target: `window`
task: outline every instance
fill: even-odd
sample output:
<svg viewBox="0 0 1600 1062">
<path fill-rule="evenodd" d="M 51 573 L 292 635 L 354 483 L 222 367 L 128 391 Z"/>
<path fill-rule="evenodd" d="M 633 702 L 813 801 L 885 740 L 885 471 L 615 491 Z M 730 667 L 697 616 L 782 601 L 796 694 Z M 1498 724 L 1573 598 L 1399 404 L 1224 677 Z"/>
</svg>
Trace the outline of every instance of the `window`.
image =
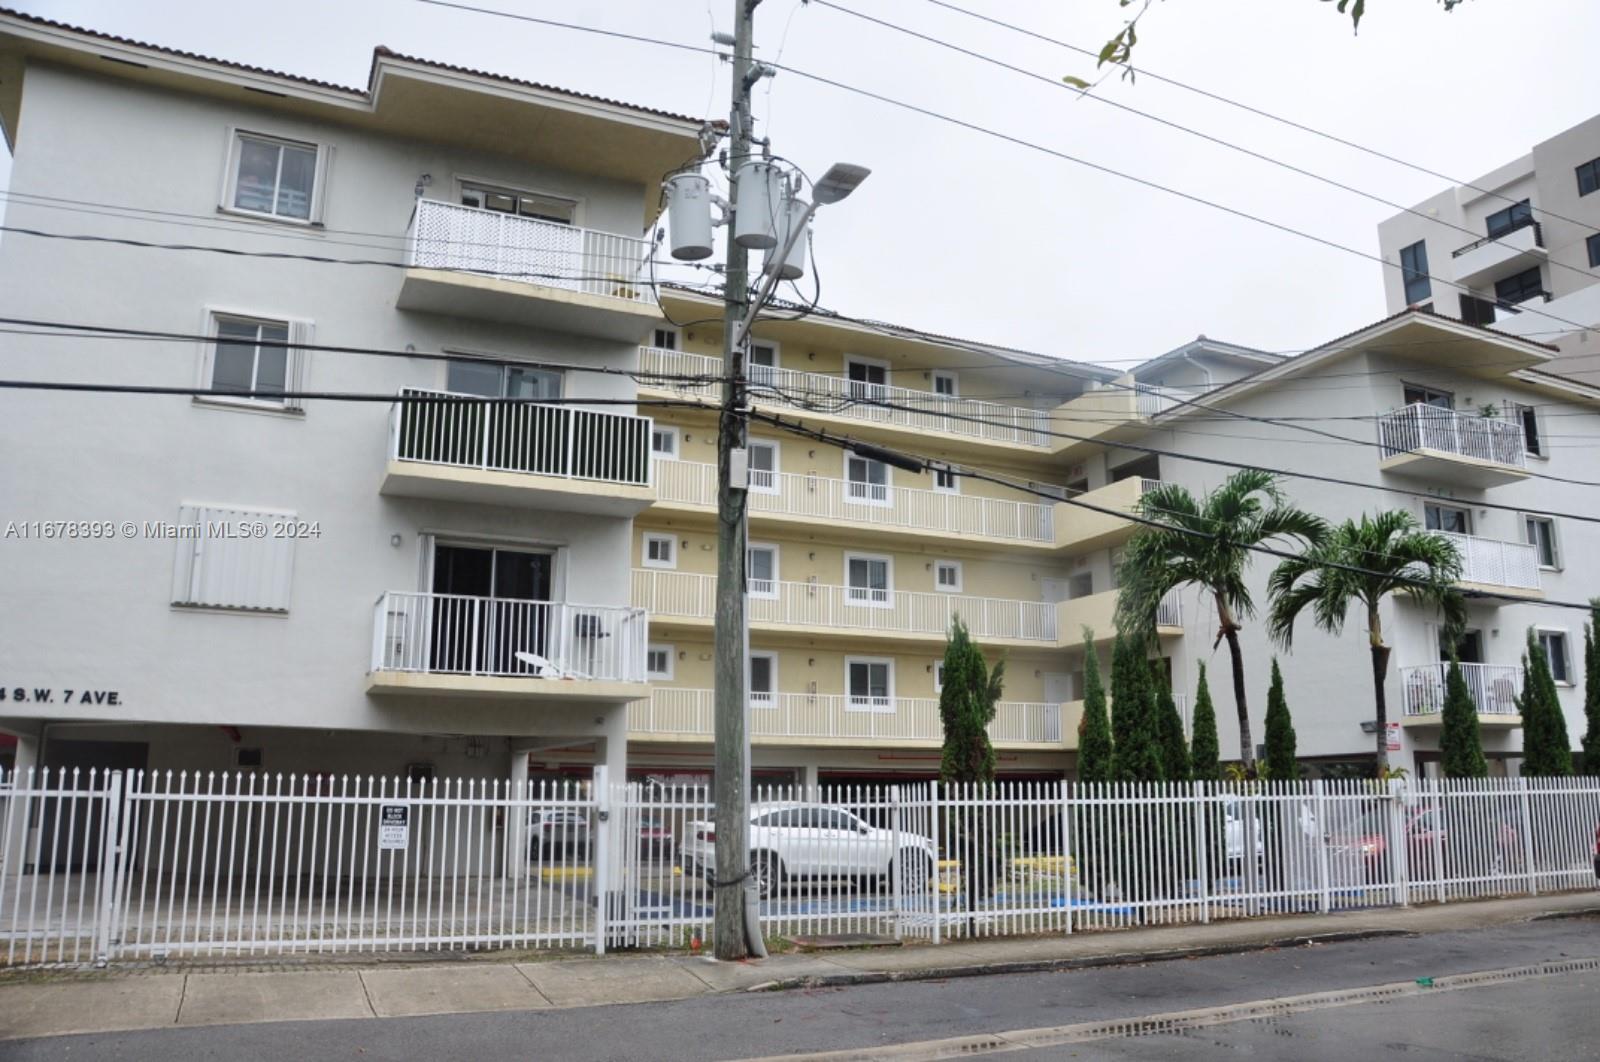
<svg viewBox="0 0 1600 1062">
<path fill-rule="evenodd" d="M 890 558 L 846 554 L 847 581 L 846 600 L 852 604 L 862 604 L 886 608 L 892 606 L 890 587 Z"/>
<path fill-rule="evenodd" d="M 747 591 L 751 597 L 776 598 L 778 594 L 777 584 L 779 579 L 778 556 L 778 549 L 777 545 L 761 544 L 750 544 L 747 549 Z"/>
<path fill-rule="evenodd" d="M 1600 267 L 1600 232 L 1587 237 L 1586 243 L 1588 262 L 1589 266 L 1594 267 Z"/>
<path fill-rule="evenodd" d="M 668 569 L 676 569 L 676 551 L 677 541 L 674 535 L 645 533 L 643 540 L 643 562 L 645 567 Z"/>
<path fill-rule="evenodd" d="M 1431 287 L 1425 241 L 1420 241 L 1401 249 L 1400 256 L 1404 293 L 1407 304 L 1417 304 L 1431 297 Z"/>
<path fill-rule="evenodd" d="M 673 677 L 675 654 L 674 648 L 670 645 L 657 645 L 653 644 L 648 646 L 646 672 L 649 679 L 670 681 Z"/>
<path fill-rule="evenodd" d="M 568 199 L 486 186 L 464 185 L 461 194 L 461 204 L 480 209 L 565 225 L 573 225 L 577 207 L 576 202 Z"/>
<path fill-rule="evenodd" d="M 752 385 L 772 386 L 776 383 L 778 362 L 778 344 L 769 342 L 751 342 L 749 349 L 747 371 L 747 378 Z"/>
<path fill-rule="evenodd" d="M 1560 558 L 1554 520 L 1548 517 L 1528 516 L 1525 520 L 1526 536 L 1527 542 L 1535 547 L 1541 567 L 1551 569 L 1560 568 Z"/>
<path fill-rule="evenodd" d="M 893 701 L 893 661 L 887 659 L 865 658 L 846 658 L 848 700 L 847 709 L 854 711 L 892 712 L 894 708 Z"/>
<path fill-rule="evenodd" d="M 1600 189 L 1600 157 L 1575 167 L 1579 197 L 1585 196 Z"/>
<path fill-rule="evenodd" d="M 679 434 L 677 428 L 663 427 L 653 427 L 652 431 L 651 446 L 652 453 L 661 458 L 677 458 L 679 451 Z"/>
<path fill-rule="evenodd" d="M 934 492 L 955 494 L 959 493 L 959 475 L 949 466 L 934 466 L 931 472 L 933 479 L 933 488 Z"/>
<path fill-rule="evenodd" d="M 931 375 L 934 393 L 939 395 L 953 398 L 958 396 L 958 377 L 955 371 L 934 371 Z"/>
<path fill-rule="evenodd" d="M 1461 320 L 1465 323 L 1482 326 L 1492 325 L 1496 319 L 1495 306 L 1493 302 L 1475 297 L 1467 294 L 1460 294 L 1459 299 Z"/>
<path fill-rule="evenodd" d="M 553 399 L 561 397 L 563 386 L 563 373 L 483 359 L 453 358 L 447 363 L 446 389 L 453 393 L 495 398 Z"/>
<path fill-rule="evenodd" d="M 1545 654 L 1554 680 L 1558 683 L 1571 684 L 1572 678 L 1567 646 L 1567 634 L 1563 631 L 1540 629 L 1537 632 L 1538 641 Z"/>
<path fill-rule="evenodd" d="M 239 396 L 248 400 L 284 407 L 293 404 L 282 396 L 295 388 L 298 353 L 289 348 L 291 325 L 286 322 L 217 315 L 214 319 L 214 343 L 210 360 L 208 389 L 216 394 Z"/>
<path fill-rule="evenodd" d="M 934 661 L 933 665 L 934 693 L 942 693 L 944 685 L 944 678 L 945 666 L 943 658 Z"/>
<path fill-rule="evenodd" d="M 1447 532 L 1465 535 L 1471 535 L 1471 515 L 1469 509 L 1459 507 L 1429 503 L 1424 506 L 1425 514 L 1425 526 L 1427 530 Z"/>
<path fill-rule="evenodd" d="M 673 351 L 678 350 L 679 331 L 675 328 L 654 328 L 652 347 L 659 349 Z"/>
<path fill-rule="evenodd" d="M 1125 552 L 1121 547 L 1110 551 L 1109 557 L 1110 569 L 1110 589 L 1120 589 L 1120 568 L 1124 560 Z"/>
<path fill-rule="evenodd" d="M 847 356 L 845 360 L 849 394 L 851 398 L 881 401 L 887 397 L 888 370 L 887 363 Z"/>
<path fill-rule="evenodd" d="M 776 706 L 777 655 L 772 652 L 751 652 L 749 658 L 749 700 L 753 707 L 771 708 Z"/>
<path fill-rule="evenodd" d="M 845 461 L 847 487 L 846 496 L 848 501 L 887 506 L 893 504 L 890 495 L 888 466 L 882 462 L 846 452 Z"/>
<path fill-rule="evenodd" d="M 780 486 L 779 473 L 779 448 L 776 442 L 752 439 L 747 443 L 749 471 L 749 490 L 773 494 L 779 493 Z"/>
<path fill-rule="evenodd" d="M 1453 397 L 1450 393 L 1436 390 L 1418 385 L 1408 384 L 1403 384 L 1403 404 L 1408 405 L 1421 404 L 1443 409 L 1454 409 Z"/>
<path fill-rule="evenodd" d="M 1495 293 L 1497 302 L 1512 305 L 1544 295 L 1539 267 L 1535 266 L 1522 272 L 1495 282 Z"/>
<path fill-rule="evenodd" d="M 280 614 L 288 610 L 295 536 L 291 535 L 256 537 L 250 529 L 258 525 L 290 527 L 307 526 L 298 524 L 295 513 L 185 504 L 180 508 L 171 600 L 172 605 Z"/>
<path fill-rule="evenodd" d="M 1485 219 L 1485 227 L 1488 238 L 1496 238 L 1533 223 L 1530 199 L 1523 199 L 1504 209 L 1490 214 Z"/>
<path fill-rule="evenodd" d="M 1543 456 L 1538 411 L 1536 407 L 1528 405 L 1515 406 L 1517 420 L 1523 431 L 1525 453 L 1535 456 Z"/>
<path fill-rule="evenodd" d="M 1081 572 L 1070 576 L 1067 583 L 1068 600 L 1090 596 L 1094 593 L 1093 578 L 1092 572 Z"/>
<path fill-rule="evenodd" d="M 940 591 L 958 593 L 962 591 L 962 566 L 960 562 L 951 560 L 934 561 L 934 577 L 935 588 Z"/>
<path fill-rule="evenodd" d="M 319 168 L 319 148 L 315 145 L 238 132 L 234 137 L 230 165 L 229 188 L 224 207 L 233 211 L 297 222 L 312 222 L 316 201 L 316 184 Z"/>
</svg>

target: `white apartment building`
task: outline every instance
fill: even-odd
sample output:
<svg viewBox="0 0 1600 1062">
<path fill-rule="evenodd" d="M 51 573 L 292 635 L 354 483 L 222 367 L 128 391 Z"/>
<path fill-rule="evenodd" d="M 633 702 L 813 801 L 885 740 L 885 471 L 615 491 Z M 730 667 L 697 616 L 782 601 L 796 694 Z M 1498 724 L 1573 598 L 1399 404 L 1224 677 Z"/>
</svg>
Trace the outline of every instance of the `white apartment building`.
<svg viewBox="0 0 1600 1062">
<path fill-rule="evenodd" d="M 1431 307 L 1435 312 L 1559 346 L 1562 356 L 1553 369 L 1592 384 L 1600 383 L 1600 119 L 1600 114 L 1533 146 L 1530 152 L 1464 185 L 1447 189 L 1378 225 L 1387 308 L 1392 314 L 1408 306 Z"/>
</svg>

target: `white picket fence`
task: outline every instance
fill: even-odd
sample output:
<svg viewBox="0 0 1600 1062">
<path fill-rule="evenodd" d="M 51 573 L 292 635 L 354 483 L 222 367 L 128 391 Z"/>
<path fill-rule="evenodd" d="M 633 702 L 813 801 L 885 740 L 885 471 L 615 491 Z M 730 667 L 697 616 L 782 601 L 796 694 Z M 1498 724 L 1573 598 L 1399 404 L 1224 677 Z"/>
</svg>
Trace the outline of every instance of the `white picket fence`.
<svg viewBox="0 0 1600 1062">
<path fill-rule="evenodd" d="M 0 952 L 7 966 L 328 953 L 546 948 L 686 947 L 712 932 L 716 815 L 705 786 L 610 785 L 599 768 L 592 780 L 545 783 L 345 777 L 38 771 L 0 779 Z M 759 789 L 751 809 L 750 843 L 763 927 L 770 936 L 854 932 L 938 942 L 975 936 L 1086 931 L 1592 888 L 1600 778 L 1461 781 L 1105 785 L 1037 782 Z"/>
</svg>

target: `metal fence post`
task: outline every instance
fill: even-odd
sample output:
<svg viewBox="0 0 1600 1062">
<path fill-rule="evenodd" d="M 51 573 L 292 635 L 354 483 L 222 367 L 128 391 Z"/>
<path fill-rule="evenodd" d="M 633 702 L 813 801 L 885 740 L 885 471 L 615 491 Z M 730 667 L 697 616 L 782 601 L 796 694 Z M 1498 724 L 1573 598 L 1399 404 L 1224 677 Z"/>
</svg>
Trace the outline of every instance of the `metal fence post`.
<svg viewBox="0 0 1600 1062">
<path fill-rule="evenodd" d="M 1430 784 L 1433 794 L 1434 826 L 1433 830 L 1434 868 L 1436 883 L 1436 900 L 1443 905 L 1447 901 L 1444 834 L 1446 821 L 1445 814 L 1445 782 L 1441 779 L 1433 779 Z"/>
<path fill-rule="evenodd" d="M 1074 891 L 1076 883 L 1076 862 L 1073 852 L 1073 836 L 1071 826 L 1071 809 L 1068 784 L 1064 779 L 1059 782 L 1060 829 L 1065 887 L 1066 916 L 1064 920 L 1065 930 L 1068 934 L 1073 932 L 1072 918 Z"/>
<path fill-rule="evenodd" d="M 1409 906 L 1409 891 L 1408 854 L 1405 843 L 1404 787 L 1400 779 L 1391 779 L 1388 784 L 1390 805 L 1388 846 L 1390 855 L 1390 868 L 1396 903 L 1401 907 Z"/>
<path fill-rule="evenodd" d="M 110 929 L 115 909 L 113 902 L 120 868 L 121 854 L 124 849 L 122 825 L 123 771 L 115 770 L 109 773 L 104 797 L 105 805 L 101 843 L 94 953 L 96 966 L 103 967 L 110 961 Z"/>
<path fill-rule="evenodd" d="M 609 930 L 608 922 L 610 901 L 609 888 L 610 847 L 612 840 L 610 825 L 610 806 L 607 768 L 604 764 L 593 767 L 591 798 L 595 807 L 596 826 L 594 844 L 590 846 L 596 908 L 595 917 L 595 953 L 601 955 L 605 954 Z"/>
<path fill-rule="evenodd" d="M 1194 799 L 1196 835 L 1196 848 L 1195 869 L 1201 922 L 1206 925 L 1210 920 L 1210 898 L 1209 883 L 1211 847 L 1210 828 L 1211 817 L 1207 791 L 1208 785 L 1203 780 L 1191 784 L 1190 791 Z"/>
<path fill-rule="evenodd" d="M 1521 823 L 1521 832 L 1529 894 L 1535 897 L 1539 895 L 1534 859 L 1534 850 L 1532 834 L 1531 804 L 1528 781 L 1526 777 L 1519 776 L 1518 782 Z"/>
<path fill-rule="evenodd" d="M 1323 915 L 1331 911 L 1331 889 L 1328 845 L 1326 838 L 1328 831 L 1326 807 L 1326 783 L 1324 779 L 1318 778 L 1313 780 L 1314 813 L 1313 840 L 1317 847 L 1318 858 L 1319 910 Z"/>
<path fill-rule="evenodd" d="M 895 940 L 903 939 L 903 921 L 904 917 L 902 883 L 910 863 L 908 856 L 901 846 L 902 816 L 900 786 L 890 786 L 889 796 L 891 807 L 892 856 L 890 861 L 892 882 L 892 908 Z"/>
<path fill-rule="evenodd" d="M 935 779 L 929 782 L 930 806 L 930 832 L 934 840 L 933 866 L 933 877 L 929 887 L 932 903 L 932 942 L 936 945 L 941 944 L 942 920 L 942 875 L 939 868 L 941 849 L 940 840 L 942 835 L 939 796 L 939 781 Z"/>
</svg>

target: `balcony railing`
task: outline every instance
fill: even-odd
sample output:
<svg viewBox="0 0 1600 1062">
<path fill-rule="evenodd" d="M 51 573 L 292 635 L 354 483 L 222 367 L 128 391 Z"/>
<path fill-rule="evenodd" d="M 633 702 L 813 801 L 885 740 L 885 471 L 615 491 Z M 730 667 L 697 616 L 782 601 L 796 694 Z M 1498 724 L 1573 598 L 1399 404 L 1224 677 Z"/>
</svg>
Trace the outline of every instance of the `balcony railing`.
<svg viewBox="0 0 1600 1062">
<path fill-rule="evenodd" d="M 806 408 L 827 414 L 918 431 L 933 431 L 979 438 L 989 441 L 1040 447 L 1050 446 L 1048 412 L 939 394 L 933 392 L 850 380 L 842 377 L 757 365 L 749 368 L 749 384 L 753 398 Z M 641 372 L 714 377 L 722 373 L 722 359 L 645 346 L 640 353 Z M 680 392 L 714 399 L 720 396 L 720 383 L 697 383 L 673 387 Z"/>
<path fill-rule="evenodd" d="M 1531 217 L 1521 217 L 1511 223 L 1508 227 L 1497 233 L 1483 237 L 1453 251 L 1451 257 L 1460 257 L 1480 247 L 1502 240 L 1513 232 L 1523 228 L 1533 228 L 1532 238 L 1533 246 L 1543 248 L 1541 224 Z"/>
<path fill-rule="evenodd" d="M 643 609 L 584 605 L 419 592 L 386 592 L 376 602 L 372 670 L 458 675 L 643 682 L 649 620 Z"/>
<path fill-rule="evenodd" d="M 1139 416 L 1146 418 L 1154 417 L 1183 403 L 1183 398 L 1179 393 L 1155 386 L 1139 384 L 1135 386 L 1136 410 Z"/>
<path fill-rule="evenodd" d="M 1497 665 L 1477 663 L 1462 663 L 1461 669 L 1479 716 L 1507 716 L 1520 714 L 1516 699 L 1522 685 L 1522 668 L 1514 665 Z M 1442 714 L 1446 693 L 1447 662 L 1401 668 L 1400 673 L 1404 699 L 1404 711 L 1407 716 Z"/>
<path fill-rule="evenodd" d="M 942 532 L 1024 542 L 1054 543 L 1053 507 L 1046 505 L 873 484 L 813 475 L 752 470 L 748 504 L 751 514 L 807 518 L 916 531 Z M 716 467 L 710 464 L 669 460 L 657 460 L 658 500 L 713 509 L 716 504 Z"/>
<path fill-rule="evenodd" d="M 636 302 L 652 302 L 645 275 L 652 247 L 648 241 L 583 228 L 433 200 L 418 199 L 411 232 L 409 263 L 412 267 L 470 272 Z"/>
<path fill-rule="evenodd" d="M 1440 531 L 1433 533 L 1455 544 L 1462 561 L 1461 581 L 1472 583 L 1532 590 L 1541 590 L 1539 559 L 1536 547 L 1525 543 L 1499 541 L 1457 533 Z"/>
<path fill-rule="evenodd" d="M 839 630 L 941 636 L 948 634 L 953 618 L 960 616 L 974 637 L 1055 644 L 1057 640 L 1057 607 L 1054 603 L 975 597 L 965 595 L 776 581 L 763 584 L 768 593 L 750 595 L 748 615 L 752 624 L 813 627 Z M 633 578 L 633 603 L 659 617 L 710 619 L 715 613 L 715 575 L 637 568 Z"/>
<path fill-rule="evenodd" d="M 1386 458 L 1420 450 L 1432 450 L 1520 468 L 1525 467 L 1524 438 L 1521 426 L 1503 419 L 1464 414 L 1450 409 L 1415 403 L 1382 416 L 1378 422 L 1382 456 Z"/>
<path fill-rule="evenodd" d="M 1156 613 L 1156 623 L 1158 627 L 1181 627 L 1183 623 L 1182 617 L 1181 598 L 1179 591 L 1175 589 L 1168 592 L 1158 603 Z"/>
<path fill-rule="evenodd" d="M 871 710 L 855 705 L 848 694 L 777 693 L 752 694 L 750 718 L 752 738 L 827 739 L 856 739 L 890 741 L 940 741 L 944 737 L 937 698 L 879 698 Z M 656 686 L 647 701 L 635 701 L 629 708 L 629 730 L 636 733 L 711 736 L 713 723 L 713 690 Z M 1062 737 L 1060 706 L 1052 703 L 1003 702 L 996 705 L 996 716 L 987 729 L 992 742 L 1060 744 Z"/>
<path fill-rule="evenodd" d="M 647 487 L 651 476 L 650 444 L 652 423 L 649 418 L 566 407 L 489 401 L 419 389 L 402 389 L 390 416 L 390 457 L 397 460 L 550 476 Z M 421 397 L 462 399 L 458 401 L 417 401 Z"/>
</svg>

